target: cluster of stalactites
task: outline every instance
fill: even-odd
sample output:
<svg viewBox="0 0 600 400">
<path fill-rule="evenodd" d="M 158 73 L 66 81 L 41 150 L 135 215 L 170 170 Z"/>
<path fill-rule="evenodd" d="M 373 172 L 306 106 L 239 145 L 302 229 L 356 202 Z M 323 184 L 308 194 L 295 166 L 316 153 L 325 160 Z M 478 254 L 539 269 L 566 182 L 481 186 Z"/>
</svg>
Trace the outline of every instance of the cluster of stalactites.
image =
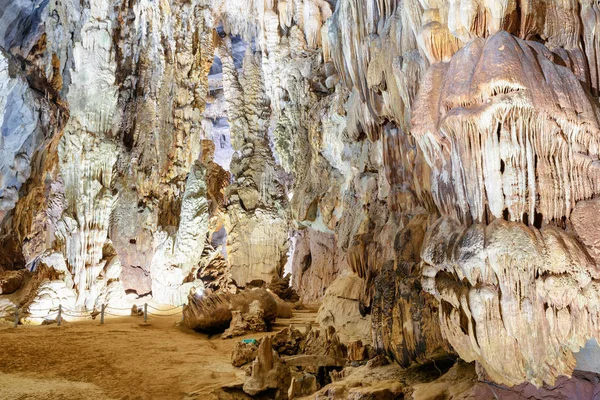
<svg viewBox="0 0 600 400">
<path fill-rule="evenodd" d="M 600 296 L 600 271 L 576 239 L 562 230 L 548 225 L 540 230 L 519 223 L 496 220 L 489 225 L 474 224 L 466 228 L 450 218 L 443 217 L 431 227 L 422 248 L 422 257 L 425 263 L 423 274 L 423 287 L 440 301 L 440 325 L 444 336 L 465 361 L 478 361 L 492 380 L 511 386 L 526 381 L 539 385 L 545 383 L 552 384 L 559 375 L 570 376 L 575 366 L 574 353 L 584 346 L 588 338 L 599 338 Z"/>
<path fill-rule="evenodd" d="M 422 6 L 416 1 L 348 1 L 338 2 L 335 13 L 326 23 L 327 40 L 323 45 L 323 52 L 325 61 L 331 60 L 339 73 L 343 83 L 354 92 L 348 105 L 348 128 L 350 136 L 356 136 L 364 131 L 371 140 L 375 140 L 381 135 L 381 126 L 386 118 L 408 130 L 413 93 L 417 91 L 420 75 L 425 71 L 426 65 L 418 49 L 417 37 L 422 17 Z"/>
<path fill-rule="evenodd" d="M 502 32 L 486 40 L 476 39 L 456 54 L 449 63 L 433 66 L 424 81 L 413 111 L 413 134 L 417 139 L 432 170 L 432 193 L 441 213 L 463 220 L 485 221 L 487 217 L 532 221 L 535 215 L 541 215 L 544 221 L 557 220 L 568 216 L 578 200 L 590 198 L 600 192 L 599 180 L 600 174 L 600 128 L 597 105 L 591 100 L 572 71 L 551 61 L 552 53 L 542 45 L 524 41 Z"/>
<path fill-rule="evenodd" d="M 420 49 L 432 64 L 443 61 L 448 61 L 457 50 L 474 39 L 488 37 L 502 31 L 508 32 L 522 39 L 541 39 L 550 49 L 558 49 L 572 62 L 582 65 L 587 64 L 589 71 L 582 79 L 588 89 L 597 96 L 599 92 L 600 68 L 598 31 L 600 26 L 600 6 L 592 0 L 545 1 L 515 0 L 438 0 L 426 2 L 418 35 Z"/>
<path fill-rule="evenodd" d="M 223 88 L 225 93 L 233 147 L 237 150 L 241 148 L 246 141 L 252 141 L 258 139 L 266 140 L 267 123 L 266 119 L 269 111 L 269 104 L 264 92 L 264 83 L 261 71 L 261 60 L 258 53 L 254 54 L 249 47 L 244 58 L 242 71 L 238 71 L 234 65 L 230 39 L 226 37 L 219 48 L 219 53 L 223 66 Z"/>
<path fill-rule="evenodd" d="M 257 44 L 261 50 L 267 53 L 278 46 L 281 39 L 280 30 L 286 31 L 296 25 L 303 33 L 309 48 L 315 49 L 322 44 L 322 27 L 325 21 L 332 15 L 331 4 L 325 0 L 253 0 L 249 1 L 227 0 L 218 3 L 214 9 L 216 19 L 222 22 L 226 33 L 241 36 L 245 41 L 250 42 L 257 37 Z"/>
</svg>

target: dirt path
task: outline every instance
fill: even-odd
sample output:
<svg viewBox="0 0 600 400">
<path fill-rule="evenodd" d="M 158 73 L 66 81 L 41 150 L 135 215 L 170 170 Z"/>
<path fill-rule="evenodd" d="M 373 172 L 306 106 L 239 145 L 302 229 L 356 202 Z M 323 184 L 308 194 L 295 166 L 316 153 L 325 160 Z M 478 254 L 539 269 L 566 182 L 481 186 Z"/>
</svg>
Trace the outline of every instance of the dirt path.
<svg viewBox="0 0 600 400">
<path fill-rule="evenodd" d="M 108 319 L 103 326 L 97 321 L 66 323 L 62 326 L 23 326 L 13 329 L 11 324 L 0 324 L 0 399 L 173 399 L 192 398 L 211 399 L 210 392 L 214 389 L 243 379 L 244 372 L 230 365 L 230 355 L 235 342 L 241 338 L 222 340 L 218 337 L 211 337 L 178 327 L 179 316 L 165 317 L 151 317 L 147 326 L 142 325 L 142 317 L 128 317 Z M 314 313 L 301 313 L 292 319 L 279 321 L 276 328 L 314 320 Z M 265 333 L 246 336 L 258 338 Z"/>
</svg>

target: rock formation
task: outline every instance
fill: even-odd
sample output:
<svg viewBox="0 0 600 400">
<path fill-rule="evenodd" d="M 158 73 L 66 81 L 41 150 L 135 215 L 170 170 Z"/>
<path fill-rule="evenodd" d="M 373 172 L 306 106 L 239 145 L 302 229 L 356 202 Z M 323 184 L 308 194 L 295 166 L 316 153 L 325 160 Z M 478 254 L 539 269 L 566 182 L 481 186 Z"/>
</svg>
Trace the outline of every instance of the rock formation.
<svg viewBox="0 0 600 400">
<path fill-rule="evenodd" d="M 226 336 L 238 336 L 247 331 L 265 331 L 277 316 L 277 301 L 264 289 L 255 289 L 233 294 L 222 292 L 205 296 L 194 292 L 190 293 L 188 303 L 183 310 L 184 323 L 192 329 L 203 332 L 216 333 L 229 329 Z"/>
<path fill-rule="evenodd" d="M 248 377 L 244 383 L 243 391 L 251 395 L 255 395 L 267 391 L 272 392 L 272 399 L 283 399 L 287 398 L 287 389 L 290 383 L 290 371 L 284 362 L 282 362 L 278 354 L 272 349 L 270 337 L 266 337 L 261 343 L 257 351 L 257 356 L 252 364 Z"/>
<path fill-rule="evenodd" d="M 93 313 L 104 304 L 128 308 L 135 296 L 151 296 L 156 302 L 186 307 L 186 322 L 197 329 L 236 330 L 263 330 L 284 306 L 266 291 L 249 291 L 255 285 L 269 286 L 285 300 L 320 303 L 319 323 L 336 329 L 341 341 L 360 341 L 406 367 L 456 356 L 477 364 L 481 377 L 505 385 L 561 383 L 577 369 L 575 354 L 594 338 L 600 340 L 599 319 L 600 205 L 600 6 L 596 0 L 247 0 L 100 0 L 78 1 L 0 0 L 0 312 L 17 306 L 37 322 L 60 305 L 75 312 Z M 248 393 L 287 397 L 289 387 L 276 386 L 269 372 L 279 364 L 262 348 Z M 314 390 L 312 378 L 294 374 L 291 392 L 294 396 Z M 269 298 L 249 314 L 251 303 Z"/>
</svg>

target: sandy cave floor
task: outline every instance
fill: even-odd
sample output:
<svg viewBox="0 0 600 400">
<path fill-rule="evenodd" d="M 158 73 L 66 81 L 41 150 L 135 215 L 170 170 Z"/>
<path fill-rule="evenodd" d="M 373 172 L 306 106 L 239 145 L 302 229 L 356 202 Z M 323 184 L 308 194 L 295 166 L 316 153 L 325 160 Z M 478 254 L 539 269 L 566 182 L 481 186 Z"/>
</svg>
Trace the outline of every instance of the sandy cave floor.
<svg viewBox="0 0 600 400">
<path fill-rule="evenodd" d="M 22 325 L 15 329 L 9 322 L 0 323 L 0 399 L 186 399 L 211 399 L 210 393 L 218 387 L 243 380 L 244 372 L 230 365 L 230 356 L 235 342 L 243 338 L 223 340 L 217 336 L 209 337 L 179 326 L 181 316 L 159 317 L 150 316 L 147 327 L 143 325 L 143 317 L 124 317 L 107 319 L 104 325 L 99 325 L 99 320 L 65 323 L 60 327 L 54 325 L 44 326 Z M 289 320 L 278 320 L 275 331 L 291 323 L 298 324 L 305 323 L 306 315 Z M 270 333 L 261 333 L 244 336 L 257 338 Z"/>
</svg>

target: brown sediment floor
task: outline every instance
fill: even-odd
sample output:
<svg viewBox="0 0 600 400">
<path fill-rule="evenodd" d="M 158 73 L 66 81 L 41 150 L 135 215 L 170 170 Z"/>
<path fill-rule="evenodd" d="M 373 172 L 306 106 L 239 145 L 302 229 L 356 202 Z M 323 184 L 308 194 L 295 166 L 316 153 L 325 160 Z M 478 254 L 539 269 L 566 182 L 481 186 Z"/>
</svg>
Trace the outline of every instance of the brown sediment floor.
<svg viewBox="0 0 600 400">
<path fill-rule="evenodd" d="M 0 399 L 178 399 L 199 398 L 207 400 L 213 398 L 210 393 L 221 386 L 243 381 L 244 371 L 233 367 L 230 363 L 230 356 L 235 342 L 242 338 L 225 340 L 197 333 L 179 326 L 180 316 L 158 317 L 149 316 L 149 325 L 142 325 L 143 317 L 124 317 L 107 319 L 104 325 L 100 325 L 98 320 L 92 321 L 65 323 L 60 327 L 55 325 L 43 326 L 21 325 L 15 330 L 10 323 L 0 324 Z M 293 323 L 299 325 L 314 319 L 314 313 L 303 313 L 290 320 L 279 320 L 276 329 Z M 261 333 L 244 336 L 258 338 L 269 333 Z"/>
</svg>

